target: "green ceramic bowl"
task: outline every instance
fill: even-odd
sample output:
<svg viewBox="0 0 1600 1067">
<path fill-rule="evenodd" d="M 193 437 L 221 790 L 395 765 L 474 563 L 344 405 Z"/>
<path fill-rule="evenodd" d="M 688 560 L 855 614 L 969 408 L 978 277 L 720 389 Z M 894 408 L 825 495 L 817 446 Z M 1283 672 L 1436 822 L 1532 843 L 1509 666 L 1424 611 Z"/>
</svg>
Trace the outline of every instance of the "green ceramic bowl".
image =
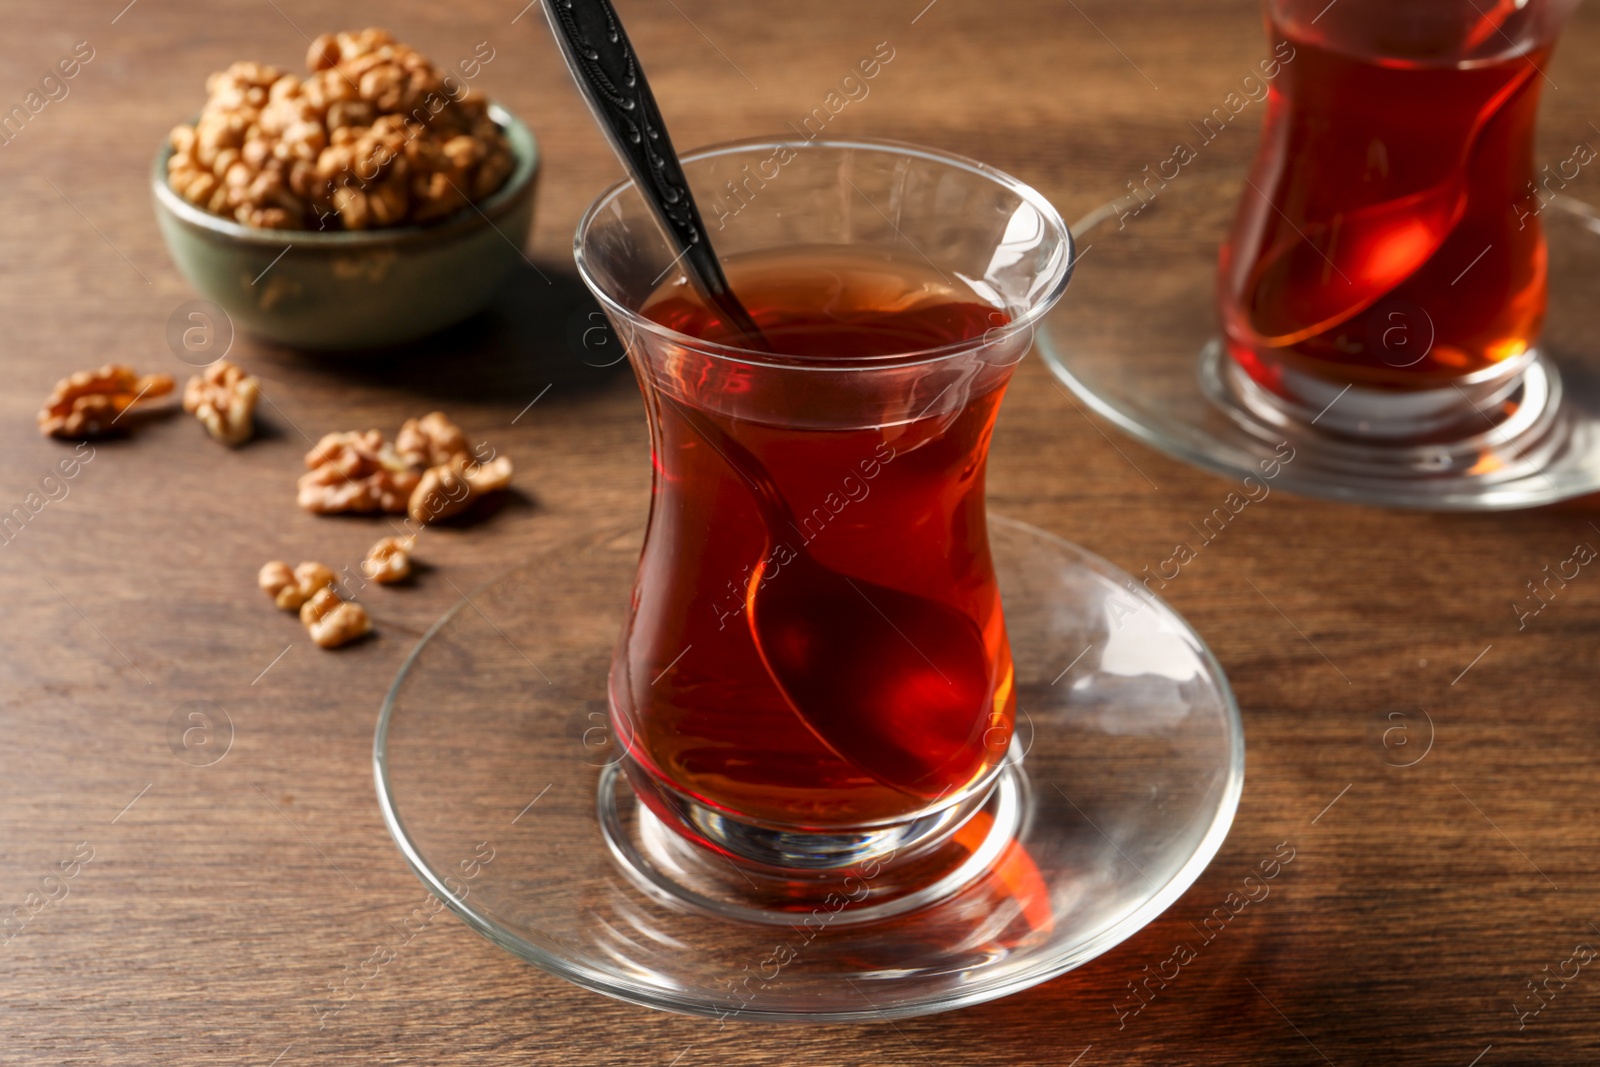
<svg viewBox="0 0 1600 1067">
<path fill-rule="evenodd" d="M 506 136 L 516 164 L 503 187 L 484 201 L 430 225 L 356 231 L 286 231 L 252 228 L 195 207 L 173 192 L 165 182 L 170 145 L 155 155 L 152 180 L 157 218 L 170 253 L 186 279 L 201 295 L 224 308 L 239 328 L 294 346 L 318 349 L 348 349 L 388 345 L 418 338 L 461 320 L 484 307 L 523 258 L 522 246 L 530 229 L 539 160 L 538 146 L 530 131 L 509 112 L 491 104 L 490 115 Z"/>
</svg>

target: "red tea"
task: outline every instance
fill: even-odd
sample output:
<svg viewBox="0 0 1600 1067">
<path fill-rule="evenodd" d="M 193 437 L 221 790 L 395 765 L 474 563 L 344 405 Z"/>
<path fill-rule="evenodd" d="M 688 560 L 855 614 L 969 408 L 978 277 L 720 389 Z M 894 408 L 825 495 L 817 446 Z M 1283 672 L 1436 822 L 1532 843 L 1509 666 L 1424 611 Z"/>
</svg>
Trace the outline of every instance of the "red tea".
<svg viewBox="0 0 1600 1067">
<path fill-rule="evenodd" d="M 1545 309 L 1546 253 L 1533 190 L 1532 140 L 1540 85 L 1550 47 L 1446 66 L 1345 54 L 1321 40 L 1286 37 L 1294 55 L 1272 84 L 1261 148 L 1220 263 L 1219 295 L 1226 338 L 1233 357 L 1264 387 L 1279 392 L 1283 368 L 1341 384 L 1408 389 L 1437 388 L 1519 356 L 1537 339 Z M 1487 23 L 1479 37 L 1495 40 Z"/>
<path fill-rule="evenodd" d="M 1008 321 L 1003 312 L 928 268 L 845 250 L 806 250 L 734 259 L 727 267 L 731 284 L 777 353 L 806 360 L 819 391 L 784 385 L 780 419 L 730 416 L 730 401 L 761 390 L 770 370 L 731 360 L 669 360 L 645 392 L 652 424 L 654 483 L 650 528 L 635 590 L 634 618 L 613 674 L 613 710 L 636 768 L 700 803 L 752 820 L 825 829 L 903 818 L 982 779 L 1007 752 L 1013 719 L 1012 667 L 987 540 L 983 467 L 1006 376 L 987 389 L 951 382 L 972 392 L 955 405 L 930 394 L 926 417 L 839 420 L 833 392 L 847 374 L 882 374 L 827 365 L 900 356 L 966 341 Z M 948 662 L 906 663 L 845 682 L 871 688 L 845 744 L 798 710 L 765 662 L 752 615 L 760 611 L 828 611 L 828 617 L 797 620 L 826 635 L 800 664 L 822 676 L 840 666 L 826 654 L 882 629 L 870 601 L 819 606 L 805 599 L 818 567 L 854 584 L 921 598 L 975 633 L 981 659 L 973 671 Z M 716 314 L 681 284 L 659 291 L 642 309 L 643 316 L 694 338 L 737 345 Z M 758 497 L 748 468 L 759 465 L 793 520 L 781 529 Z"/>
</svg>

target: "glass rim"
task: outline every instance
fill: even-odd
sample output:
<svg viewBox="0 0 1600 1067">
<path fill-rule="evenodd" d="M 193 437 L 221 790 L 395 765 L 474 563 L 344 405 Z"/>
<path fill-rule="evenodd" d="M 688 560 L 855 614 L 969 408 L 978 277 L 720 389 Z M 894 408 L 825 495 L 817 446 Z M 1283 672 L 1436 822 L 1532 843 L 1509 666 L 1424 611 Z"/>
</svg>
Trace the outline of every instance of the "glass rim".
<svg viewBox="0 0 1600 1067">
<path fill-rule="evenodd" d="M 791 148 L 800 151 L 819 148 L 889 152 L 933 162 L 983 178 L 1010 191 L 1037 211 L 1046 225 L 1057 233 L 1065 252 L 1046 285 L 1017 317 L 976 337 L 945 345 L 878 356 L 832 359 L 776 354 L 707 340 L 676 331 L 638 313 L 612 296 L 593 274 L 585 250 L 585 239 L 601 213 L 638 184 L 629 176 L 614 183 L 601 192 L 581 217 L 574 235 L 573 252 L 579 276 L 606 310 L 622 317 L 629 324 L 676 345 L 710 357 L 744 365 L 791 370 L 856 371 L 912 367 L 964 356 L 1032 328 L 1055 306 L 1069 284 L 1076 261 L 1076 240 L 1056 207 L 1037 190 L 1004 171 L 962 155 L 890 139 L 870 138 L 814 139 L 761 136 L 715 143 L 682 153 L 680 162 L 688 164 L 757 149 Z"/>
</svg>

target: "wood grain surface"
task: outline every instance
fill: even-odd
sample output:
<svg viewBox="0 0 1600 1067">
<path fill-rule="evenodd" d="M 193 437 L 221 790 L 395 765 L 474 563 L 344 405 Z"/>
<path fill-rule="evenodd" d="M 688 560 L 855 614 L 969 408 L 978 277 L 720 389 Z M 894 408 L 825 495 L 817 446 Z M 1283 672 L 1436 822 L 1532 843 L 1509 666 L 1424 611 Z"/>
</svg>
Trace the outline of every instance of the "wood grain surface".
<svg viewBox="0 0 1600 1067">
<path fill-rule="evenodd" d="M 0 1062 L 8 1064 L 678 1064 L 1480 1064 L 1562 1064 L 1600 1061 L 1600 969 L 1544 985 L 1585 944 L 1600 945 L 1600 796 L 1595 787 L 1600 579 L 1587 568 L 1521 629 L 1512 603 L 1582 542 L 1600 547 L 1600 521 L 1587 503 L 1516 514 L 1441 516 L 1337 506 L 1274 494 L 1227 529 L 1165 592 L 1221 657 L 1245 709 L 1249 772 L 1229 841 L 1197 885 L 1133 940 L 1065 977 L 993 1004 L 915 1021 L 807 1028 L 713 1024 L 622 1005 L 540 973 L 442 916 L 324 1030 L 316 1005 L 424 895 L 382 825 L 369 769 L 379 698 L 417 636 L 466 591 L 544 547 L 645 512 L 648 444 L 636 389 L 626 370 L 587 368 L 573 331 L 593 309 L 572 275 L 569 240 L 582 209 L 620 170 L 582 107 L 536 9 L 521 1 L 307 0 L 77 0 L 8 6 L 0 49 L 0 106 L 21 101 L 54 62 L 87 39 L 94 60 L 1 151 L 0 511 L 22 501 L 72 448 L 38 438 L 33 413 L 58 376 L 113 359 L 185 376 L 165 340 L 168 316 L 193 296 L 161 247 L 145 178 L 164 131 L 199 107 L 205 75 L 243 57 L 299 68 L 308 34 L 378 23 L 445 64 L 487 40 L 496 52 L 477 83 L 528 121 L 544 145 L 546 165 L 526 269 L 486 315 L 423 344 L 361 360 L 328 360 L 240 337 L 233 354 L 264 380 L 263 437 L 235 453 L 212 444 L 185 415 L 152 422 L 131 439 L 97 444 L 93 460 L 0 551 L 0 913 L 30 916 L 0 936 Z M 984 159 L 1038 186 L 1072 218 L 1119 193 L 1240 82 L 1267 50 L 1249 0 L 1177 4 L 1115 0 L 806 0 L 785 4 L 624 0 L 619 4 L 680 146 L 787 129 L 883 41 L 896 51 L 869 93 L 831 120 L 838 132 L 921 141 Z M 293 506 L 294 482 L 308 436 L 399 422 L 438 407 L 516 459 L 519 493 L 484 523 L 429 534 L 427 571 L 413 588 L 372 595 L 379 636 L 336 655 L 319 651 L 253 587 L 256 567 L 271 557 L 355 564 L 381 524 L 310 517 Z M 990 467 L 993 508 L 1075 540 L 1134 572 L 1161 559 L 1232 487 L 1150 451 L 1088 417 L 1029 359 L 1003 409 Z M 1539 159 L 1565 160 L 1576 141 L 1600 142 L 1600 9 L 1579 10 L 1549 75 Z M 1283 841 L 1297 850 L 1292 867 L 1138 1015 L 1112 1007 Z M 191 766 L 168 741 L 188 701 L 220 704 L 233 724 L 231 750 L 213 766 Z M 1236 166 L 1250 154 L 1260 114 L 1245 113 L 1196 166 Z M 1117 314 L 1067 297 L 1057 328 Z M 1585 171 L 1569 191 L 1600 200 L 1600 179 Z"/>
</svg>

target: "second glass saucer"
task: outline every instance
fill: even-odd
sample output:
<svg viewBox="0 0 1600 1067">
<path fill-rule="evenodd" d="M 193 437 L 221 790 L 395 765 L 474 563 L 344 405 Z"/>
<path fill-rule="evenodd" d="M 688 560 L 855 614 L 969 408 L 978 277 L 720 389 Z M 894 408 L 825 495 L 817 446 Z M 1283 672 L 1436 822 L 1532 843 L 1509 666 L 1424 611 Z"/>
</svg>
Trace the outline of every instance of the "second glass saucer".
<svg viewBox="0 0 1600 1067">
<path fill-rule="evenodd" d="M 1189 625 L 1130 576 L 1076 547 L 1028 525 L 991 517 L 991 540 L 1017 671 L 1019 718 L 1012 758 L 986 806 L 956 833 L 949 862 L 925 893 L 876 905 L 845 891 L 789 915 L 734 907 L 740 872 L 730 867 L 720 886 L 706 876 L 707 852 L 692 853 L 639 804 L 615 764 L 619 749 L 609 727 L 606 675 L 637 568 L 643 528 L 603 531 L 537 557 L 467 598 L 428 632 L 404 665 L 385 702 L 374 743 L 377 788 L 386 823 L 410 864 L 437 898 L 497 945 L 552 973 L 627 1002 L 725 1020 L 830 1021 L 914 1016 L 982 1002 L 1046 981 L 1112 948 L 1156 917 L 1194 882 L 1226 837 L 1242 787 L 1244 754 L 1240 713 L 1218 663 Z"/>
<path fill-rule="evenodd" d="M 1600 321 L 1600 212 L 1578 201 L 1558 196 L 1541 214 L 1549 244 L 1549 314 L 1537 359 L 1518 392 L 1486 416 L 1482 433 L 1444 447 L 1373 445 L 1264 417 L 1269 405 L 1255 404 L 1221 348 L 1215 305 L 1217 255 L 1233 219 L 1243 176 L 1185 172 L 1134 213 L 1108 204 L 1072 226 L 1082 261 L 1074 275 L 1075 305 L 1109 308 L 1105 315 L 1083 316 L 1071 308 L 1055 313 L 1038 336 L 1036 349 L 1055 375 L 1093 410 L 1143 442 L 1185 461 L 1236 478 L 1253 477 L 1302 495 L 1383 506 L 1456 511 L 1502 510 L 1543 505 L 1600 491 Z"/>
</svg>

